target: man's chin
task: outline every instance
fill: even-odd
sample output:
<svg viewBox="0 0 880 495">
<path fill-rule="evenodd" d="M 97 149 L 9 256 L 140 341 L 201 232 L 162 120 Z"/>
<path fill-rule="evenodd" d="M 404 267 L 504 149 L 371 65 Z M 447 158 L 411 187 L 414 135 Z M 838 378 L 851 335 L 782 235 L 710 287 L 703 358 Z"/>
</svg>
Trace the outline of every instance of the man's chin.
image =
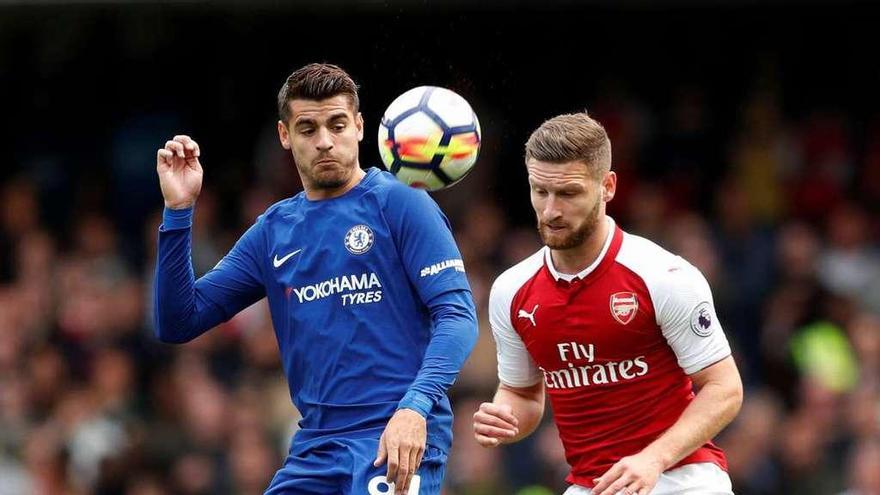
<svg viewBox="0 0 880 495">
<path fill-rule="evenodd" d="M 346 173 L 347 171 L 341 168 L 335 168 L 318 172 L 314 178 L 314 184 L 317 188 L 324 189 L 333 189 L 338 188 L 346 184 L 350 176 L 350 173 Z"/>
<path fill-rule="evenodd" d="M 567 249 L 571 247 L 571 242 L 572 240 L 570 235 L 551 233 L 545 231 L 541 231 L 541 237 L 544 244 L 548 247 L 555 250 Z"/>
</svg>

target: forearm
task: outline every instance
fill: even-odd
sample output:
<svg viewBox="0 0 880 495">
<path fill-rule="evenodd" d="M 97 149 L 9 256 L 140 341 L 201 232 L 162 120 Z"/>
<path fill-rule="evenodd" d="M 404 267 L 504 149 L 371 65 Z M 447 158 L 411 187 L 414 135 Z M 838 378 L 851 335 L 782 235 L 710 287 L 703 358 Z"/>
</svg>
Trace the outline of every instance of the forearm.
<svg viewBox="0 0 880 495">
<path fill-rule="evenodd" d="M 422 365 L 413 383 L 398 407 L 413 409 L 426 417 L 437 402 L 443 397 L 456 378 L 462 366 L 476 343 L 478 328 L 475 309 L 470 291 L 460 290 L 445 293 L 437 297 L 429 306 L 432 315 L 433 329 L 430 341 L 426 349 Z"/>
<path fill-rule="evenodd" d="M 518 434 L 512 438 L 502 439 L 502 443 L 511 443 L 519 441 L 528 436 L 537 428 L 541 421 L 544 411 L 544 399 L 543 388 L 539 385 L 522 390 L 515 390 L 501 383 L 493 399 L 493 403 L 501 405 L 508 405 L 512 408 L 512 412 L 518 421 Z"/>
<path fill-rule="evenodd" d="M 738 412 L 742 402 L 742 389 L 734 384 L 725 384 L 717 382 L 709 382 L 704 385 L 676 422 L 665 432 L 642 451 L 659 460 L 663 470 L 668 469 L 709 441 L 731 422 Z"/>
<path fill-rule="evenodd" d="M 191 231 L 192 209 L 185 210 L 166 210 L 163 221 L 163 228 L 159 234 L 159 241 L 154 288 L 154 308 L 155 330 L 157 338 L 163 342 L 176 343 L 188 342 L 218 323 L 207 318 L 203 308 L 209 303 L 197 301 L 195 286 L 195 280 L 191 257 Z"/>
</svg>

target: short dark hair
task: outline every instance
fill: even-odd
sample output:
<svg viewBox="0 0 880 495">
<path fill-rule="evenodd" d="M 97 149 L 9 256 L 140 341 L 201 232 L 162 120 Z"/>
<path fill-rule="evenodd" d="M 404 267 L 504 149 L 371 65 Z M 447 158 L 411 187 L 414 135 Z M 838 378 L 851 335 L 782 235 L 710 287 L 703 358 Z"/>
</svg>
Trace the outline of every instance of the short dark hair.
<svg viewBox="0 0 880 495">
<path fill-rule="evenodd" d="M 611 169 L 611 144 L 604 127 L 585 112 L 580 113 L 559 115 L 546 121 L 532 133 L 525 146 L 525 158 L 552 163 L 562 163 L 580 161 L 586 164 L 594 178 L 600 178 Z"/>
<path fill-rule="evenodd" d="M 346 71 L 335 65 L 323 63 L 311 63 L 293 72 L 286 80 L 278 93 L 278 109 L 279 117 L 282 122 L 287 123 L 291 116 L 288 102 L 295 99 L 320 100 L 331 98 L 340 94 L 348 96 L 355 114 L 359 109 L 358 86 Z"/>
</svg>

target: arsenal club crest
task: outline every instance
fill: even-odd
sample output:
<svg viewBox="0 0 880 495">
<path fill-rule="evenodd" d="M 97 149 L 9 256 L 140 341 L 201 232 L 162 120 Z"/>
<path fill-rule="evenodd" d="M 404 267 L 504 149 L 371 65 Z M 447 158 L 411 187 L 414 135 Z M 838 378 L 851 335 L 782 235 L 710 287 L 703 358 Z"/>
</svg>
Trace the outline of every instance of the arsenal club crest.
<svg viewBox="0 0 880 495">
<path fill-rule="evenodd" d="M 631 292 L 619 292 L 611 295 L 610 300 L 610 307 L 611 313 L 615 320 L 624 325 L 628 324 L 634 317 L 638 309 L 638 300 L 636 294 Z"/>
</svg>

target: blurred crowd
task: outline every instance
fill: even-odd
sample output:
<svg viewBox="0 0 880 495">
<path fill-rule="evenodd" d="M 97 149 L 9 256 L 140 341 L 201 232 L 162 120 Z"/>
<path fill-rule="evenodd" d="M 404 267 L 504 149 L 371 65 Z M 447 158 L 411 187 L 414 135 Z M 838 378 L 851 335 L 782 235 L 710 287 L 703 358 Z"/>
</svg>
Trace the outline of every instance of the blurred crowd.
<svg viewBox="0 0 880 495">
<path fill-rule="evenodd" d="M 795 118 L 785 113 L 773 88 L 754 90 L 737 106 L 734 122 L 721 125 L 698 87 L 687 87 L 664 109 L 648 109 L 633 95 L 611 92 L 599 96 L 589 111 L 605 125 L 611 137 L 620 188 L 608 211 L 625 230 L 651 239 L 700 267 L 712 286 L 718 311 L 746 384 L 746 398 L 739 418 L 721 434 L 736 494 L 880 495 L 880 123 L 866 123 L 834 108 L 803 109 Z M 151 331 L 151 283 L 161 204 L 150 162 L 161 142 L 148 142 L 122 129 L 114 138 L 113 188 L 76 190 L 62 208 L 52 196 L 58 186 L 22 167 L 0 185 L 0 494 L 262 494 L 286 452 L 298 417 L 290 401 L 266 304 L 262 301 L 189 344 L 174 346 L 157 343 Z M 522 163 L 500 163 L 489 142 L 475 172 L 461 184 L 434 196 L 449 216 L 464 257 L 480 316 L 480 340 L 451 392 L 456 414 L 455 440 L 446 475 L 446 495 L 548 494 L 562 492 L 567 467 L 549 412 L 544 425 L 523 443 L 492 450 L 480 449 L 471 436 L 471 416 L 481 402 L 490 399 L 497 384 L 494 347 L 486 313 L 489 288 L 498 273 L 541 247 L 531 217 L 515 213 L 529 210 L 524 173 L 505 171 Z M 253 170 L 232 188 L 206 184 L 195 211 L 193 262 L 198 275 L 210 269 L 265 207 L 298 191 L 294 167 L 274 140 L 271 121 L 254 147 Z M 132 171 L 125 157 L 136 155 L 143 168 Z M 499 183 L 515 180 L 511 193 L 502 195 Z M 149 128 L 149 122 L 134 122 L 130 129 Z"/>
</svg>

